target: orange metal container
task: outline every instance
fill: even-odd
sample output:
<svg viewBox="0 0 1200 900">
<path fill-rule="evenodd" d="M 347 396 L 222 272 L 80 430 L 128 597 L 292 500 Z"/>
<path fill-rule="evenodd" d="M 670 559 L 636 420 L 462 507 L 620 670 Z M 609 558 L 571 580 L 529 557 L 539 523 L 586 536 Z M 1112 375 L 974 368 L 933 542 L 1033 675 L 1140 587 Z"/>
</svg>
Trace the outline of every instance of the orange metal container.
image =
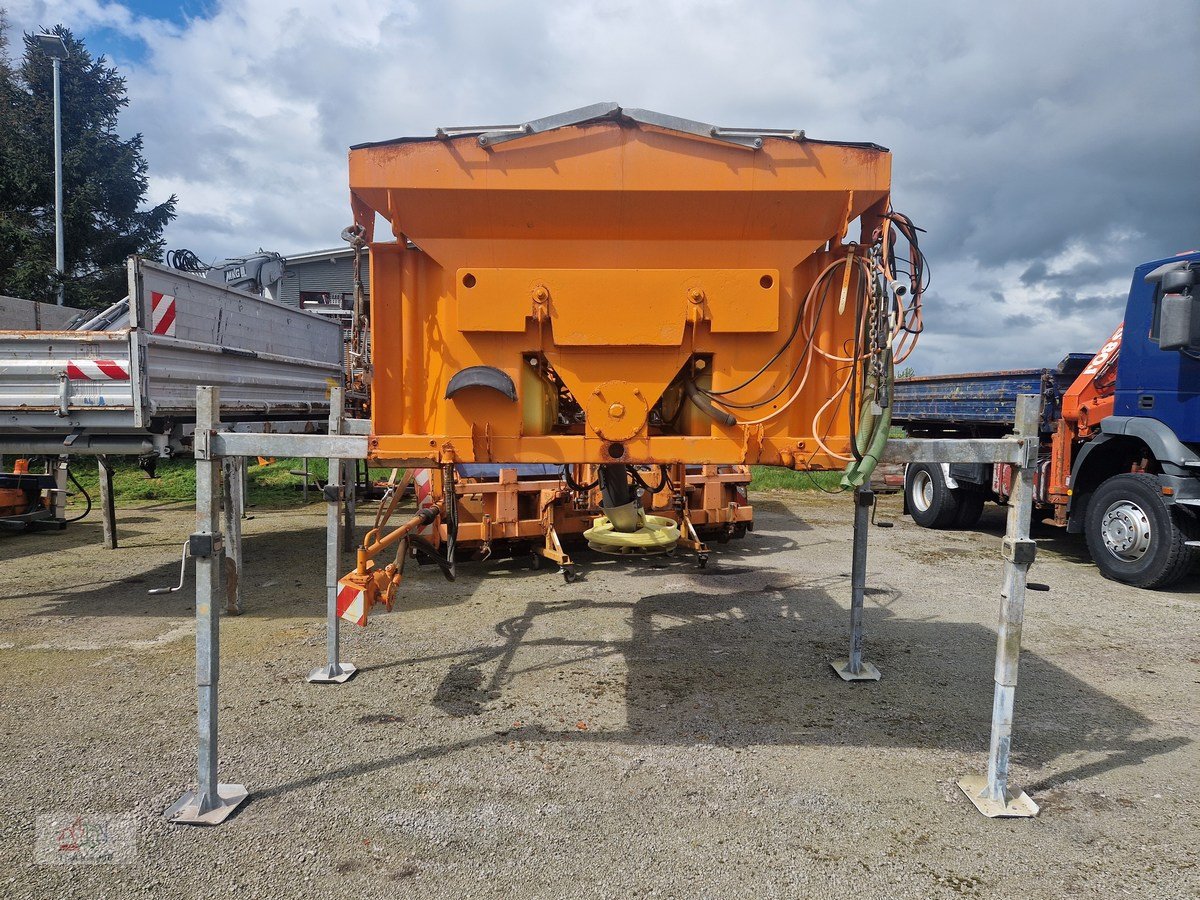
<svg viewBox="0 0 1200 900">
<path fill-rule="evenodd" d="M 770 359 L 791 331 L 819 272 L 851 251 L 845 234 L 857 218 L 868 240 L 889 204 L 890 154 L 881 146 L 810 141 L 802 133 L 730 131 L 609 104 L 507 129 L 454 129 L 433 137 L 359 146 L 350 151 L 350 186 L 356 222 L 365 229 L 371 255 L 372 455 L 385 462 L 761 463 L 806 468 L 838 467 L 813 439 L 816 433 L 832 451 L 849 455 L 846 402 L 821 410 L 845 377 L 845 364 L 815 354 L 802 393 L 788 409 L 760 424 L 727 424 L 708 415 L 684 396 L 683 381 L 691 379 L 714 392 L 736 386 Z M 812 341 L 831 356 L 843 356 L 852 337 L 858 268 L 845 265 L 818 311 L 810 309 Z M 768 396 L 786 384 L 804 350 L 804 329 L 755 386 L 734 396 L 741 403 Z M 783 398 L 738 416 L 746 422 L 767 418 L 783 404 Z M 390 222 L 394 241 L 374 241 L 375 213 Z"/>
</svg>

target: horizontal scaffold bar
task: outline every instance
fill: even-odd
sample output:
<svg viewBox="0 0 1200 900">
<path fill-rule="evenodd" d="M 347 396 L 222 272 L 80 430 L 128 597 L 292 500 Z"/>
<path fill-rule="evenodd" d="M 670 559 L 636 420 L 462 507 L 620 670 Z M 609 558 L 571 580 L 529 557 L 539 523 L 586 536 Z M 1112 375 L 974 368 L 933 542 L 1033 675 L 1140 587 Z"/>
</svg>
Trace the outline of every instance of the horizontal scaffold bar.
<svg viewBox="0 0 1200 900">
<path fill-rule="evenodd" d="M 245 456 L 356 459 L 366 458 L 368 454 L 368 437 L 363 435 L 293 434 L 271 433 L 239 433 L 219 432 L 211 437 L 211 456 Z"/>
<path fill-rule="evenodd" d="M 1012 437 L 992 439 L 925 439 L 909 438 L 888 440 L 880 461 L 884 463 L 1011 463 L 1019 465 L 1027 465 L 1036 458 L 1037 442 L 1033 439 Z"/>
</svg>

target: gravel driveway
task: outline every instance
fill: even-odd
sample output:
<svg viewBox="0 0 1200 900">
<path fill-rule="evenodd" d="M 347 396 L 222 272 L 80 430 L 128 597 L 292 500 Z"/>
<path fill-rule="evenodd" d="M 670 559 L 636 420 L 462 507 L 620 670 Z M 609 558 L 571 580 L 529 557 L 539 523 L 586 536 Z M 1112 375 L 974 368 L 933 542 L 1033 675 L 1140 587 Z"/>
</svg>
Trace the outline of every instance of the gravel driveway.
<svg viewBox="0 0 1200 900">
<path fill-rule="evenodd" d="M 309 686 L 303 676 L 323 659 L 323 509 L 259 511 L 246 524 L 246 615 L 222 621 L 221 777 L 246 784 L 253 798 L 216 830 L 170 827 L 160 814 L 195 778 L 193 592 L 151 597 L 146 589 L 175 582 L 180 543 L 194 522 L 186 506 L 122 511 L 122 550 L 101 550 L 96 521 L 55 534 L 0 536 L 0 802 L 0 894 L 15 898 L 170 896 L 309 897 L 1194 897 L 1199 895 L 1200 582 L 1172 592 L 1142 592 L 1102 580 L 1079 542 L 1045 528 L 1031 578 L 1049 591 L 1029 593 L 1014 742 L 1015 778 L 1043 808 L 1034 820 L 985 820 L 953 783 L 985 767 L 1000 569 L 1001 511 L 990 510 L 977 532 L 930 533 L 899 517 L 898 497 L 883 498 L 879 515 L 897 527 L 871 530 L 865 656 L 884 672 L 879 683 L 843 684 L 827 664 L 847 646 L 851 503 L 848 498 L 790 494 L 755 496 L 757 531 L 720 548 L 704 571 L 686 557 L 633 562 L 578 553 L 585 578 L 576 584 L 508 562 L 466 565 L 454 585 L 427 567 L 407 578 L 396 610 L 345 632 L 345 654 L 362 672 L 343 686 Z M 125 856 L 89 865 L 66 864 L 34 841 L 62 821 L 105 825 Z"/>
</svg>

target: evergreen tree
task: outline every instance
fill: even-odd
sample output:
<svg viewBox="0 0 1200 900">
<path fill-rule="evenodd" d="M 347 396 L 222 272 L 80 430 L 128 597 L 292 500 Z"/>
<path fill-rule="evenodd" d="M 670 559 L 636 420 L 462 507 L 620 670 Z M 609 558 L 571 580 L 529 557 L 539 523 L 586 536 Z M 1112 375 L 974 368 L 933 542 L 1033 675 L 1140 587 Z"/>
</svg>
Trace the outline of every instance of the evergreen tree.
<svg viewBox="0 0 1200 900">
<path fill-rule="evenodd" d="M 163 251 L 162 231 L 175 214 L 176 197 L 143 210 L 148 183 L 140 133 L 125 141 L 116 133 L 120 111 L 128 104 L 125 79 L 101 56 L 95 59 L 67 28 L 58 26 L 52 30 L 63 38 L 69 55 L 61 64 L 61 91 L 65 256 L 65 304 L 80 307 L 105 307 L 127 294 L 124 260 L 132 253 L 159 260 Z M 57 284 L 54 262 L 53 78 L 51 64 L 29 33 L 24 36 L 24 56 L 14 64 L 7 58 L 4 24 L 0 19 L 0 293 L 54 303 Z"/>
</svg>

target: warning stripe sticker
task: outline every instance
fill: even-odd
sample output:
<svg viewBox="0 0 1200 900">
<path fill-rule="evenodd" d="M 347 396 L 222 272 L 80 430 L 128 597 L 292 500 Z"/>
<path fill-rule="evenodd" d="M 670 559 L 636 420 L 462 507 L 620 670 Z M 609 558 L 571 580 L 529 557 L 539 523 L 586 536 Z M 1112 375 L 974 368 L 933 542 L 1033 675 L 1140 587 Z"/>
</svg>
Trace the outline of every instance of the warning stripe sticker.
<svg viewBox="0 0 1200 900">
<path fill-rule="evenodd" d="M 176 333 L 175 329 L 176 319 L 176 298 L 170 295 L 165 295 L 160 292 L 151 292 L 151 330 L 155 334 L 174 337 Z"/>
<path fill-rule="evenodd" d="M 130 377 L 128 368 L 126 363 L 114 360 L 92 359 L 75 359 L 67 361 L 66 372 L 68 379 L 74 381 L 128 381 Z"/>
<path fill-rule="evenodd" d="M 364 591 L 353 585 L 341 585 L 337 595 L 336 609 L 339 617 L 354 624 L 362 626 L 366 624 L 367 620 Z"/>
<path fill-rule="evenodd" d="M 414 484 L 418 509 L 433 506 L 432 496 L 433 492 L 432 479 L 432 471 L 428 468 L 420 468 L 415 470 L 414 479 Z M 432 534 L 434 525 L 431 523 L 418 530 L 417 534 Z"/>
</svg>

